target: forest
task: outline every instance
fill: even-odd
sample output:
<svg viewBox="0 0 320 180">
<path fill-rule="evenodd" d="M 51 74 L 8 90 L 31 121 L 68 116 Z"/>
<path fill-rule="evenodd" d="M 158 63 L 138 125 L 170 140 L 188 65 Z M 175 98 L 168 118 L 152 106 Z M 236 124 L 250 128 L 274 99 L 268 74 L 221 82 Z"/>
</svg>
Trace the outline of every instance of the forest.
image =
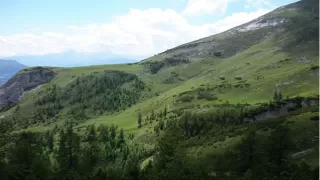
<svg viewBox="0 0 320 180">
<path fill-rule="evenodd" d="M 154 130 L 158 137 L 155 148 L 149 149 L 136 141 L 134 135 L 125 133 L 124 130 L 114 125 L 107 126 L 103 125 L 88 125 L 83 132 L 79 132 L 73 121 L 66 121 L 64 125 L 42 133 L 29 132 L 13 133 L 8 133 L 4 130 L 1 131 L 1 155 L 0 174 L 1 179 L 82 179 L 160 179 L 275 179 L 318 179 L 319 167 L 311 167 L 305 162 L 297 163 L 291 159 L 291 152 L 299 146 L 307 146 L 295 138 L 294 133 L 285 122 L 285 117 L 265 122 L 244 123 L 241 119 L 257 111 L 253 110 L 248 111 L 243 108 L 238 108 L 239 112 L 230 111 L 230 106 L 225 105 L 218 110 L 205 113 L 197 113 L 186 111 L 179 116 L 169 116 L 167 106 L 159 112 L 152 111 L 146 118 L 142 118 L 141 112 L 137 113 L 137 128 L 142 128 L 150 123 L 155 123 Z M 186 149 L 193 147 L 206 147 L 207 138 L 218 142 L 228 137 L 236 136 L 241 135 L 240 141 L 232 148 L 219 154 L 214 154 L 203 157 L 190 156 Z M 275 108 L 286 101 L 298 101 L 302 98 L 294 99 L 276 99 L 265 106 L 260 106 L 260 111 Z M 310 109 L 302 110 L 300 106 L 292 110 L 293 114 L 310 111 Z M 150 156 L 154 157 L 143 167 L 141 165 L 142 161 Z M 5 128 L 5 124 L 1 124 Z"/>
</svg>

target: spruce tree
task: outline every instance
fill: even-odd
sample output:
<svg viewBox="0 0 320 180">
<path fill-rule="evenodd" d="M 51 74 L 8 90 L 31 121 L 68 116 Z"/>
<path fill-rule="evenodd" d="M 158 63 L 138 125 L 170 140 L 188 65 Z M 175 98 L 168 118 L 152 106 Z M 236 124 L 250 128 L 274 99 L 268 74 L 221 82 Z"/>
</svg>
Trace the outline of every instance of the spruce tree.
<svg viewBox="0 0 320 180">
<path fill-rule="evenodd" d="M 118 146 L 119 145 L 123 144 L 125 142 L 124 137 L 124 132 L 122 127 L 120 130 L 119 136 L 118 139 L 119 144 L 118 142 Z"/>
<path fill-rule="evenodd" d="M 273 100 L 277 102 L 278 100 L 278 94 L 277 90 L 275 90 L 273 96 Z"/>
<path fill-rule="evenodd" d="M 47 143 L 48 141 L 48 147 L 50 151 L 53 151 L 54 146 L 54 142 L 53 133 L 52 132 L 48 132 Z"/>
<path fill-rule="evenodd" d="M 110 128 L 111 134 L 111 138 L 114 139 L 115 139 L 116 135 L 116 127 L 113 125 L 112 124 Z"/>
<path fill-rule="evenodd" d="M 138 128 L 141 128 L 142 126 L 142 119 L 141 112 L 139 112 L 138 115 Z"/>
<path fill-rule="evenodd" d="M 283 97 L 282 96 L 281 90 L 278 94 L 278 99 L 279 101 L 282 100 Z"/>
</svg>

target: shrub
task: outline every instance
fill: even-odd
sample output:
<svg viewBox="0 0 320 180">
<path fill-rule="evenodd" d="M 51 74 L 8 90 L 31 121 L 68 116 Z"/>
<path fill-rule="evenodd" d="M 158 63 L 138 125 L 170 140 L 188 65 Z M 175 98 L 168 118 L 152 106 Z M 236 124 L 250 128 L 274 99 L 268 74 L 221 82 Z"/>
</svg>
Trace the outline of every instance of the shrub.
<svg viewBox="0 0 320 180">
<path fill-rule="evenodd" d="M 222 53 L 221 52 L 217 52 L 213 54 L 217 57 L 221 57 L 222 55 Z"/>
<path fill-rule="evenodd" d="M 236 80 L 242 80 L 242 77 L 236 76 L 238 77 L 235 77 Z"/>
<path fill-rule="evenodd" d="M 319 116 L 318 115 L 310 117 L 310 120 L 315 121 L 319 121 Z"/>
<path fill-rule="evenodd" d="M 186 102 L 191 102 L 192 101 L 194 97 L 191 95 L 184 95 L 180 97 L 179 100 L 179 101 Z"/>
<path fill-rule="evenodd" d="M 314 70 L 318 70 L 319 68 L 319 66 L 318 65 L 314 65 L 309 69 Z"/>
<path fill-rule="evenodd" d="M 209 101 L 213 101 L 218 99 L 218 98 L 211 94 L 207 92 L 200 92 L 199 90 L 197 99 L 205 99 Z"/>
<path fill-rule="evenodd" d="M 219 76 L 220 80 L 225 80 L 225 77 L 221 76 L 220 77 Z"/>
</svg>

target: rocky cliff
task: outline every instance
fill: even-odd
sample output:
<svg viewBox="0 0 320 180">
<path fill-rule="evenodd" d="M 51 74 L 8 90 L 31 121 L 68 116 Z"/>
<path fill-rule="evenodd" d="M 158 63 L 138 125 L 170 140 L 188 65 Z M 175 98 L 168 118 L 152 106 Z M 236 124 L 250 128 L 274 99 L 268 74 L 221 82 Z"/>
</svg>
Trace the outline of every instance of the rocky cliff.
<svg viewBox="0 0 320 180">
<path fill-rule="evenodd" d="M 0 110 L 2 109 L 6 109 L 15 104 L 19 102 L 20 98 L 23 94 L 25 92 L 33 88 L 35 88 L 41 84 L 51 81 L 54 77 L 54 73 L 51 69 L 40 67 L 34 67 L 36 68 L 29 69 L 25 69 L 19 72 L 0 87 Z"/>
</svg>

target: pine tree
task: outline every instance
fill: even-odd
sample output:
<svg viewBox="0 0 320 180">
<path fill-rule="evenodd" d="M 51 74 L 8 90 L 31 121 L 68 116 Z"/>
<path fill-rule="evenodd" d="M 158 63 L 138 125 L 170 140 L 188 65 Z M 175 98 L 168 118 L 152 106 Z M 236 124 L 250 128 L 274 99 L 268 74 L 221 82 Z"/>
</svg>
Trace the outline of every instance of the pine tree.
<svg viewBox="0 0 320 180">
<path fill-rule="evenodd" d="M 281 125 L 276 128 L 276 130 L 272 132 L 270 138 L 269 136 L 268 145 L 269 160 L 273 165 L 275 174 L 279 175 L 283 169 L 284 167 L 283 165 L 288 161 L 288 157 L 287 155 L 290 150 L 292 147 L 293 143 L 290 134 L 290 129 L 285 125 Z"/>
<path fill-rule="evenodd" d="M 66 147 L 67 161 L 68 169 L 76 169 L 78 165 L 78 155 L 80 147 L 80 140 L 78 136 L 78 135 L 73 132 L 73 126 L 71 122 L 69 122 L 67 126 L 66 137 Z"/>
<path fill-rule="evenodd" d="M 244 119 L 244 108 L 241 104 L 240 111 L 240 118 L 239 116 L 240 120 L 240 123 L 243 123 Z"/>
<path fill-rule="evenodd" d="M 54 146 L 54 142 L 53 133 L 52 132 L 48 132 L 48 138 L 47 136 L 48 140 L 47 138 L 48 146 L 49 150 L 52 151 L 53 151 Z"/>
<path fill-rule="evenodd" d="M 160 120 L 159 125 L 160 130 L 164 130 L 164 121 L 162 120 Z"/>
<path fill-rule="evenodd" d="M 278 94 L 278 99 L 279 101 L 282 100 L 283 97 L 282 96 L 281 90 Z"/>
<path fill-rule="evenodd" d="M 111 138 L 114 139 L 115 139 L 116 135 L 116 127 L 113 125 L 112 124 L 110 128 L 111 134 Z"/>
<path fill-rule="evenodd" d="M 99 141 L 104 142 L 108 141 L 110 135 L 109 134 L 109 130 L 108 126 L 106 126 L 100 125 L 99 130 L 100 128 L 99 137 Z"/>
<path fill-rule="evenodd" d="M 278 94 L 277 90 L 275 90 L 273 96 L 273 100 L 277 102 L 278 100 Z"/>
<path fill-rule="evenodd" d="M 142 126 L 142 119 L 141 112 L 139 112 L 138 115 L 138 128 L 141 128 Z"/>
<path fill-rule="evenodd" d="M 122 127 L 120 130 L 119 136 L 118 139 L 119 144 L 118 142 L 118 144 L 119 146 L 125 142 L 124 137 L 124 132 Z"/>
<path fill-rule="evenodd" d="M 247 132 L 246 132 L 245 136 L 242 140 L 242 142 L 239 148 L 240 148 L 240 152 L 239 163 L 239 171 L 243 172 L 243 173 L 247 171 L 250 167 L 251 169 L 253 165 L 254 149 L 255 142 L 256 136 L 256 130 L 254 126 L 251 126 Z"/>
<path fill-rule="evenodd" d="M 60 172 L 63 172 L 67 170 L 67 159 L 66 152 L 67 154 L 66 141 L 66 136 L 64 130 L 62 129 L 59 134 L 59 146 L 56 157 L 58 164 L 59 164 Z"/>
<path fill-rule="evenodd" d="M 95 167 L 99 159 L 100 150 L 96 134 L 95 126 L 93 125 L 87 127 L 87 136 L 88 146 L 85 147 L 82 151 L 82 156 L 83 154 L 82 161 L 82 166 L 85 172 L 90 175 L 92 171 Z"/>
</svg>

